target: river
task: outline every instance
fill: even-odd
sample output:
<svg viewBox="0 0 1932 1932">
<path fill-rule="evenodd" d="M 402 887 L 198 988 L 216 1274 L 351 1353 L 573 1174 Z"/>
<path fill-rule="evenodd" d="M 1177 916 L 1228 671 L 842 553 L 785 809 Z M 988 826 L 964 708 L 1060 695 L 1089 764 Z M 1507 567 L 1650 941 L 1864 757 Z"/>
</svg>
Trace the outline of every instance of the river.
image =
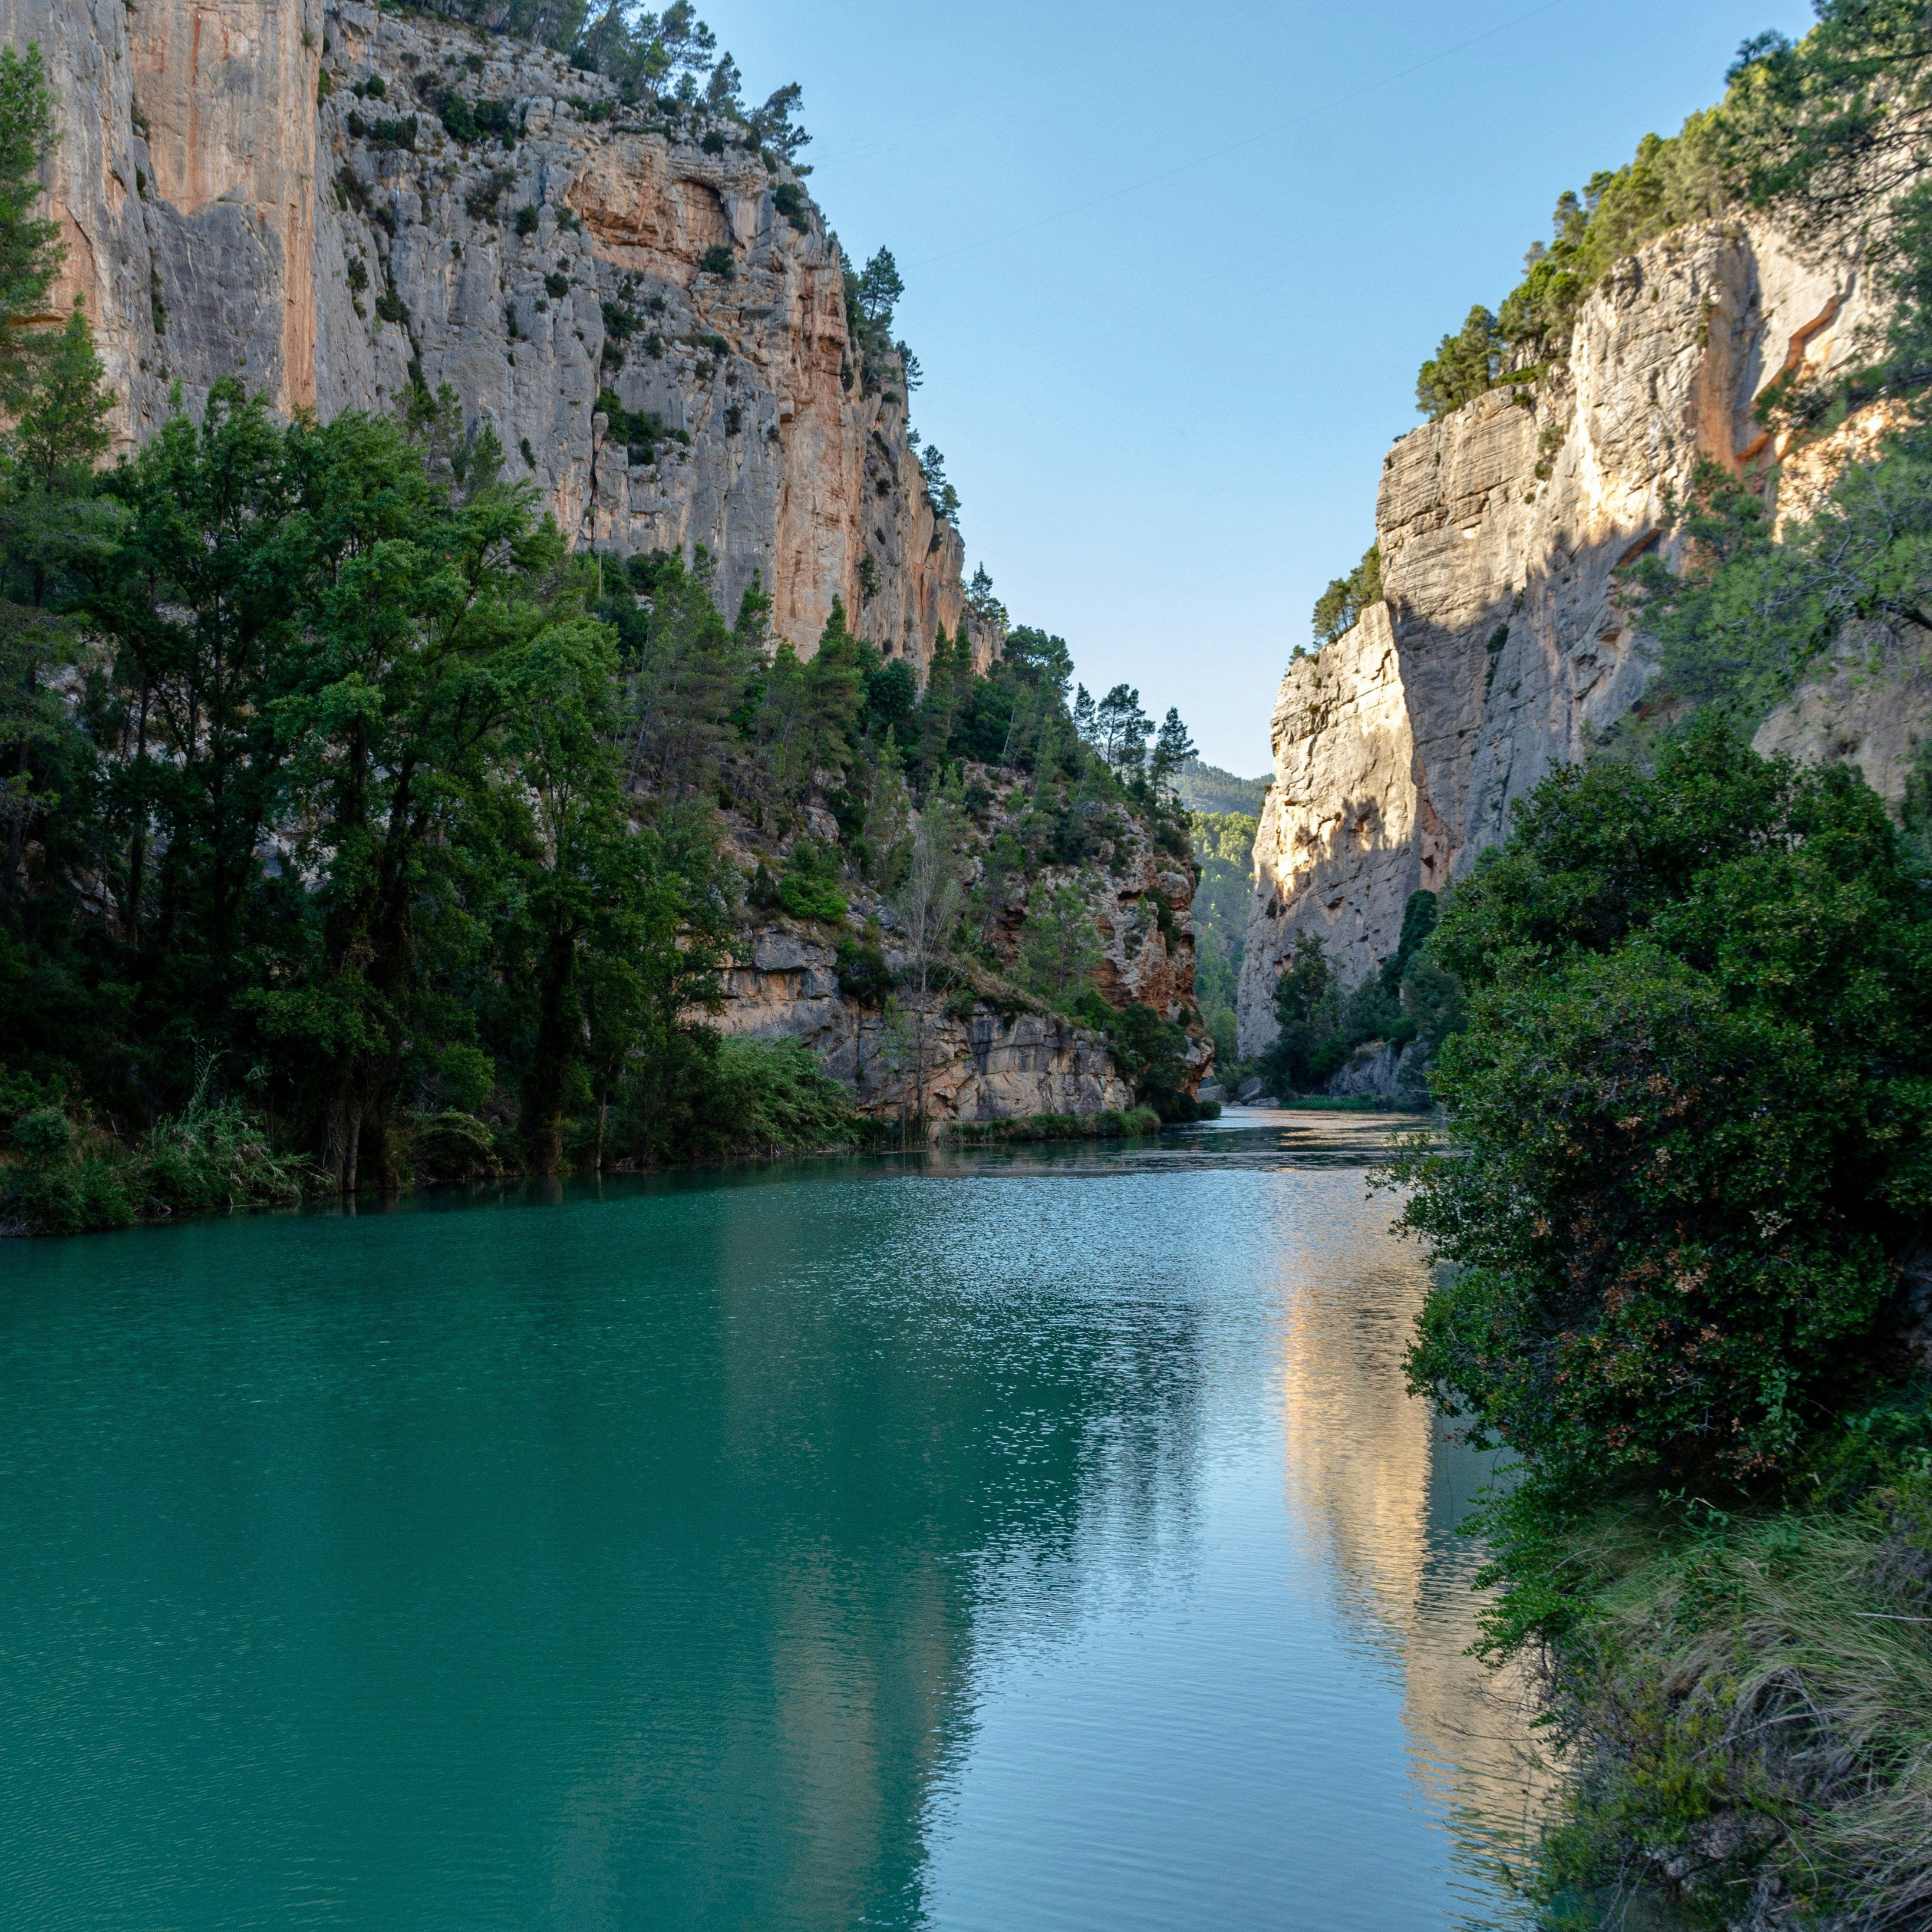
<svg viewBox="0 0 1932 1932">
<path fill-rule="evenodd" d="M 390 1211 L 259 1216 L 0 1249 L 0 1916 L 29 1928 L 1201 1928 L 1390 1932 L 1524 1923 L 1495 1874 L 1530 1804 L 1519 1688 L 1471 1660 L 1477 1556 L 1454 1528 L 1486 1471 L 1402 1392 L 1400 1360 L 1427 1274 L 1364 1179 L 1387 1121 L 1234 1110 L 1224 1121 L 1118 1150 L 830 1162 L 687 1178 L 420 1197 Z"/>
</svg>

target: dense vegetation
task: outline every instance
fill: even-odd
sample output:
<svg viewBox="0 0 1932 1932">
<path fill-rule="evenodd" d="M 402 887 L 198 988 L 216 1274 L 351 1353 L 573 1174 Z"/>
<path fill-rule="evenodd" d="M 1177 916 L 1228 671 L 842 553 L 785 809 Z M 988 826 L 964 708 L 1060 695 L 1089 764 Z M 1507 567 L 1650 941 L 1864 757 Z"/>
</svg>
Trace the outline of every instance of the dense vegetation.
<svg viewBox="0 0 1932 1932">
<path fill-rule="evenodd" d="M 1899 1344 L 1900 1264 L 1932 1208 L 1932 894 L 1909 846 L 1854 771 L 1761 760 L 1709 714 L 1646 772 L 1608 759 L 1552 774 L 1529 801 L 1508 844 L 1453 893 L 1428 950 L 1465 988 L 1468 1024 L 1442 1046 L 1432 1084 L 1445 1112 L 1441 1141 L 1412 1149 L 1396 1171 L 1410 1190 L 1402 1217 L 1444 1262 L 1411 1354 L 1411 1374 L 1477 1438 L 1516 1450 L 1523 1479 L 1490 1511 L 1503 1589 L 1492 1640 L 1552 1644 L 1556 1706 L 1583 1773 L 1572 1810 L 1547 1847 L 1545 1888 L 1594 1924 L 1593 1889 L 1666 1874 L 1718 1917 L 1752 1883 L 1813 1913 L 1874 1910 L 1830 1923 L 1906 1924 L 1931 1893 L 1923 1738 L 1932 1711 L 1922 1638 L 1872 1628 L 1932 1606 L 1932 1412 Z M 1904 1674 L 1868 1685 L 1862 1672 L 1897 1658 Z"/>
<path fill-rule="evenodd" d="M 1424 890 L 1410 895 L 1396 950 L 1375 974 L 1346 993 L 1318 934 L 1300 933 L 1276 982 L 1273 1001 L 1280 1031 L 1258 1068 L 1272 1091 L 1282 1097 L 1321 1088 L 1343 1067 L 1359 1047 L 1374 1042 L 1403 1048 L 1418 1042 L 1423 1052 L 1408 1068 L 1414 1096 L 1420 1099 L 1422 1073 L 1444 1041 L 1465 1023 L 1462 992 L 1453 971 L 1446 970 L 1427 944 L 1438 916 L 1437 896 Z"/>
<path fill-rule="evenodd" d="M 1065 644 L 1021 626 L 985 673 L 964 635 L 938 638 L 926 680 L 853 634 L 838 604 L 811 658 L 772 638 L 756 580 L 728 622 L 706 557 L 573 556 L 526 485 L 508 482 L 493 432 L 466 433 L 454 395 L 412 388 L 397 414 L 279 422 L 234 383 L 217 386 L 201 422 L 177 415 L 138 453 L 101 471 L 111 399 L 80 309 L 59 328 L 0 326 L 0 384 L 10 428 L 0 458 L 0 1223 L 61 1229 L 290 1193 L 840 1144 L 860 1134 L 849 1097 L 796 1047 L 720 1038 L 718 968 L 746 917 L 778 914 L 838 924 L 856 896 L 892 915 L 905 968 L 890 970 L 876 938 L 844 943 L 854 992 L 926 1010 L 976 986 L 970 956 L 1042 869 L 1065 877 L 1031 906 L 1021 989 L 1106 1028 L 1144 1100 L 1181 1113 L 1180 1030 L 1143 1010 L 1117 1015 L 1085 983 L 1096 948 L 1081 870 L 1148 836 L 1186 849 L 1169 777 L 1191 746 L 1176 716 L 1156 732 L 1123 686 L 1089 745 L 1073 718 Z M 52 117 L 37 56 L 0 57 L 0 313 L 34 314 L 58 265 L 58 236 L 31 213 Z M 970 902 L 962 862 L 977 796 L 964 774 L 983 772 L 1003 796 L 1003 830 Z M 725 832 L 764 856 L 748 871 L 728 860 Z"/>
<path fill-rule="evenodd" d="M 608 0 L 600 10 L 583 0 L 424 0 L 428 11 L 538 44 L 566 56 L 577 67 L 615 81 L 626 104 L 644 104 L 659 113 L 686 112 L 740 126 L 750 141 L 790 159 L 811 138 L 794 122 L 802 92 L 794 82 L 776 91 L 760 107 L 747 109 L 742 98 L 742 77 L 729 52 L 720 52 L 715 34 L 686 0 L 674 0 L 658 14 L 622 1 Z"/>
<path fill-rule="evenodd" d="M 1353 570 L 1346 576 L 1332 579 L 1316 603 L 1312 614 L 1312 628 L 1318 650 L 1342 635 L 1358 622 L 1368 608 L 1382 598 L 1381 559 L 1378 545 L 1372 544 Z"/>
</svg>

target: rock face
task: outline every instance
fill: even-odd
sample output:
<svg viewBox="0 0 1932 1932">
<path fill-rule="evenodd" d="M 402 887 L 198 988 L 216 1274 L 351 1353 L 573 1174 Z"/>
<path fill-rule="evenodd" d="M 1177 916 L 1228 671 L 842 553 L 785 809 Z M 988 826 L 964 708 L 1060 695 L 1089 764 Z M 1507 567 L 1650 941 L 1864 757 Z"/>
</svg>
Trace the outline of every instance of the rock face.
<svg viewBox="0 0 1932 1932">
<path fill-rule="evenodd" d="M 1153 844 L 1144 823 L 1118 809 L 1092 823 L 1093 846 L 1085 866 L 1038 865 L 1015 877 L 1002 868 L 1024 839 L 1032 803 L 1028 788 L 976 764 L 964 770 L 981 804 L 960 832 L 961 880 L 969 906 L 962 937 L 984 943 L 980 957 L 950 956 L 934 976 L 956 990 L 922 998 L 910 989 L 899 922 L 890 902 L 858 887 L 844 928 L 773 916 L 754 925 L 739 940 L 722 980 L 725 1006 L 715 1022 L 728 1034 L 799 1040 L 823 1055 L 828 1071 L 851 1088 L 862 1110 L 894 1119 L 922 1110 L 928 1120 L 993 1120 L 1041 1113 L 1090 1113 L 1133 1105 L 1133 1088 L 1117 1070 L 1102 1036 L 1074 1024 L 1021 988 L 1028 922 L 1064 913 L 1070 892 L 1100 945 L 1086 979 L 1115 1010 L 1142 1004 L 1186 1031 L 1182 1088 L 1193 1093 L 1213 1066 L 1213 1043 L 1199 1022 L 1195 998 L 1192 866 Z M 838 945 L 870 941 L 899 982 L 891 1012 L 841 989 Z M 740 824 L 728 849 L 734 866 L 748 877 L 761 862 L 778 865 Z"/>
<path fill-rule="evenodd" d="M 1584 304 L 1567 360 L 1526 388 L 1499 388 L 1400 440 L 1386 458 L 1376 515 L 1384 599 L 1342 639 L 1288 668 L 1273 717 L 1275 775 L 1257 836 L 1256 890 L 1238 1004 L 1241 1052 L 1257 1054 L 1274 1040 L 1273 985 L 1297 932 L 1319 933 L 1346 982 L 1358 982 L 1394 951 L 1408 893 L 1444 886 L 1508 832 L 1510 806 L 1638 701 L 1654 656 L 1617 601 L 1614 572 L 1662 538 L 1670 500 L 1682 500 L 1700 458 L 1739 470 L 1772 454 L 1751 413 L 1756 396 L 1788 368 L 1826 370 L 1852 358 L 1879 317 L 1856 250 L 1800 256 L 1768 229 L 1712 221 L 1673 232 L 1618 266 Z"/>
<path fill-rule="evenodd" d="M 936 994 L 921 1005 L 916 994 L 902 999 L 902 1012 L 892 1016 L 844 996 L 839 987 L 836 941 L 822 929 L 788 921 L 761 926 L 748 934 L 722 977 L 727 1004 L 716 1024 L 728 1034 L 762 1038 L 796 1038 L 821 1056 L 826 1070 L 850 1088 L 862 1111 L 886 1120 L 922 1114 L 930 1120 L 996 1120 L 1041 1114 L 1090 1114 L 1133 1106 L 1132 1089 L 1117 1071 L 1102 1040 L 1057 1016 L 1030 1012 L 1006 1012 L 976 1000 L 962 1012 Z"/>
<path fill-rule="evenodd" d="M 116 426 L 124 443 L 149 435 L 167 416 L 172 386 L 196 412 L 216 380 L 236 376 L 283 411 L 393 408 L 412 380 L 454 388 L 467 432 L 494 428 L 512 476 L 531 478 L 573 542 L 626 552 L 704 545 L 716 561 L 718 598 L 729 612 L 755 574 L 772 598 L 774 629 L 808 655 L 839 596 L 856 632 L 923 669 L 936 631 L 961 625 L 960 537 L 931 505 L 908 441 L 903 390 L 863 380 L 848 332 L 840 250 L 788 168 L 718 133 L 622 107 L 610 84 L 533 45 L 344 0 L 0 1 L 0 27 L 10 45 L 40 44 L 58 105 L 61 134 L 46 178 L 70 248 L 60 304 L 82 296 L 123 407 Z M 459 141 L 438 118 L 449 92 L 497 122 L 500 132 Z M 608 388 L 626 412 L 616 426 L 596 406 Z M 974 632 L 982 665 L 998 640 Z"/>
</svg>

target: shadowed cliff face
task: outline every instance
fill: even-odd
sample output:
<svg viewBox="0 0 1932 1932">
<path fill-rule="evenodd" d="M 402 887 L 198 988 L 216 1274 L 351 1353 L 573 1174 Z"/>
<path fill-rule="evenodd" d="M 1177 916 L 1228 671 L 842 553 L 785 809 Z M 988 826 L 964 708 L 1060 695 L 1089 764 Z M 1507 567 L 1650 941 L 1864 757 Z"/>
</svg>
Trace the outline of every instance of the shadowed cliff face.
<svg viewBox="0 0 1932 1932">
<path fill-rule="evenodd" d="M 730 610 L 755 573 L 774 601 L 774 628 L 808 655 L 839 596 L 857 632 L 923 670 L 936 630 L 961 623 L 960 536 L 929 504 L 908 437 L 904 395 L 865 392 L 848 334 L 841 254 L 808 202 L 787 218 L 772 200 L 790 173 L 734 142 L 718 152 L 621 107 L 608 84 L 536 46 L 340 0 L 154 0 L 136 10 L 110 0 L 0 0 L 7 43 L 41 45 L 58 106 L 61 136 L 46 176 L 70 250 L 58 304 L 83 297 L 122 405 L 116 426 L 124 442 L 151 435 L 167 415 L 172 386 L 197 412 L 212 382 L 232 375 L 286 410 L 390 409 L 408 390 L 412 362 L 430 388 L 452 386 L 470 432 L 494 426 L 514 477 L 532 478 L 572 540 L 626 552 L 705 545 L 717 560 L 719 601 Z M 502 104 L 518 137 L 458 142 L 439 124 L 438 103 L 452 88 L 469 102 Z M 658 418 L 660 432 L 616 436 L 596 404 L 608 388 L 628 416 Z M 380 100 L 351 91 L 374 76 L 386 84 Z"/>
<path fill-rule="evenodd" d="M 1273 985 L 1297 932 L 1318 932 L 1347 983 L 1366 977 L 1395 950 L 1409 892 L 1442 888 L 1508 832 L 1511 806 L 1637 702 L 1655 658 L 1616 596 L 1615 571 L 1661 538 L 1671 500 L 1682 500 L 1702 458 L 1736 469 L 1772 455 L 1751 412 L 1762 389 L 1799 362 L 1820 372 L 1853 359 L 1879 320 L 1856 249 L 1800 258 L 1772 231 L 1742 223 L 1712 221 L 1664 236 L 1613 269 L 1580 314 L 1569 357 L 1530 389 L 1498 388 L 1398 441 L 1386 459 L 1376 514 L 1384 600 L 1336 643 L 1289 667 L 1273 716 L 1275 776 L 1257 834 L 1256 891 L 1238 1006 L 1242 1053 L 1258 1053 L 1274 1040 Z"/>
</svg>

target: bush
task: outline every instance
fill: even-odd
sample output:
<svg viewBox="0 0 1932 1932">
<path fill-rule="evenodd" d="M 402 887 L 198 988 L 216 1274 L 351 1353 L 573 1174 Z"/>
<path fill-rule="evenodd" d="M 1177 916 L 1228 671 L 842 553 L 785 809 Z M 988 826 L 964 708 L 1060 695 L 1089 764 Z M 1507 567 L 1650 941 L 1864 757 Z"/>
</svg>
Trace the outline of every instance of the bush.
<svg viewBox="0 0 1932 1932">
<path fill-rule="evenodd" d="M 17 1162 L 0 1171 L 0 1229 L 32 1234 L 75 1234 L 219 1207 L 291 1204 L 300 1198 L 309 1169 L 304 1161 L 276 1151 L 262 1130 L 234 1102 L 212 1106 L 198 1095 L 179 1117 L 158 1123 L 136 1150 L 79 1126 L 56 1108 L 40 1108 L 22 1114 L 15 1124 L 13 1141 Z"/>
<path fill-rule="evenodd" d="M 712 1066 L 712 1083 L 693 1136 L 693 1153 L 713 1156 L 808 1153 L 855 1146 L 866 1132 L 844 1088 L 825 1073 L 814 1056 L 796 1040 L 772 1041 L 728 1038 L 717 1042 Z"/>
<path fill-rule="evenodd" d="M 784 183 L 772 189 L 772 199 L 776 212 L 798 232 L 806 232 L 808 225 L 806 219 L 806 202 L 802 189 L 794 183 Z"/>
<path fill-rule="evenodd" d="M 1932 1201 L 1932 924 L 1882 805 L 1852 770 L 1762 760 L 1709 719 L 1646 776 L 1607 762 L 1552 773 L 1528 802 L 1508 846 L 1457 889 L 1432 946 L 1467 990 L 1469 1028 L 1444 1044 L 1432 1084 L 1448 1111 L 1448 1144 L 1400 1163 L 1414 1190 L 1403 1217 L 1456 1272 L 1431 1292 L 1409 1366 L 1414 1382 L 1549 1469 L 1747 1480 L 1785 1466 L 1817 1415 L 1862 1379 L 1877 1319 L 1894 1292 L 1894 1252 Z"/>
<path fill-rule="evenodd" d="M 879 946 L 848 939 L 841 941 L 838 954 L 838 980 L 842 994 L 867 1007 L 880 1009 L 892 990 L 896 981 Z"/>
<path fill-rule="evenodd" d="M 536 233 L 539 226 L 539 215 L 538 208 L 532 204 L 526 204 L 518 208 L 514 221 L 514 232 L 520 236 L 526 236 Z"/>
<path fill-rule="evenodd" d="M 438 106 L 440 124 L 451 138 L 466 144 L 479 139 L 480 130 L 470 104 L 454 92 L 444 94 Z"/>
<path fill-rule="evenodd" d="M 784 910 L 794 917 L 836 924 L 844 920 L 848 904 L 837 885 L 837 859 L 834 852 L 820 848 L 809 840 L 799 840 L 778 885 L 778 898 Z"/>
<path fill-rule="evenodd" d="M 718 244 L 708 248 L 700 264 L 701 272 L 729 281 L 735 278 L 736 262 L 730 248 Z"/>
</svg>

